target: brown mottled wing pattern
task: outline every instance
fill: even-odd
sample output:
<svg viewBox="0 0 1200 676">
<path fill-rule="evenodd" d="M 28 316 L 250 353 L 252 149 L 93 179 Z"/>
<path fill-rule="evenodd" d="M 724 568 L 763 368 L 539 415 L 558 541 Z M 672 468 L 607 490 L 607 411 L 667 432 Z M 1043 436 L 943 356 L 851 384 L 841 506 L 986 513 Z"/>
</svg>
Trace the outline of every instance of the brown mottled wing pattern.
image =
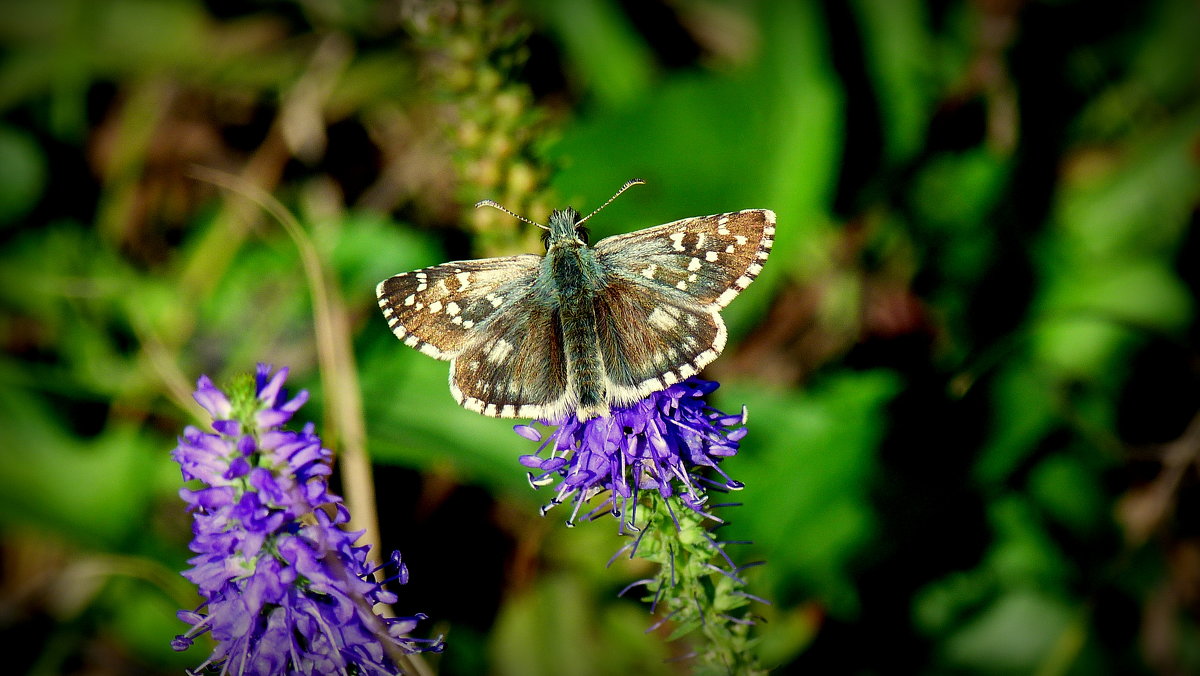
<svg viewBox="0 0 1200 676">
<path fill-rule="evenodd" d="M 406 344 L 429 356 L 444 360 L 451 360 L 478 336 L 477 329 L 491 320 L 505 301 L 514 295 L 525 295 L 534 284 L 542 258 L 534 255 L 515 256 L 452 262 L 394 276 L 379 283 L 376 290 L 379 305 L 394 334 Z"/>
<path fill-rule="evenodd" d="M 728 333 L 718 312 L 756 279 L 774 244 L 775 214 L 768 210 L 747 210 L 682 220 L 601 240 L 594 248 L 602 267 L 608 274 L 608 284 L 597 295 L 597 318 L 600 346 L 607 373 L 610 398 L 619 403 L 629 403 L 693 375 L 717 357 L 724 348 Z"/>
<path fill-rule="evenodd" d="M 628 275 L 611 275 L 608 286 L 598 294 L 596 305 L 598 343 L 605 367 L 609 403 L 620 405 L 631 403 L 693 375 L 718 356 L 726 343 L 726 328 L 716 309 L 703 307 L 679 293 L 664 292 Z"/>
<path fill-rule="evenodd" d="M 548 292 L 536 286 L 488 323 L 482 330 L 478 339 L 466 346 L 451 363 L 450 381 L 452 394 L 462 407 L 489 416 L 552 419 L 563 415 L 574 406 L 573 391 L 569 386 L 568 367 L 564 353 L 559 316 Z"/>
<path fill-rule="evenodd" d="M 773 211 L 756 209 L 685 219 L 604 239 L 597 243 L 595 250 L 601 263 L 610 270 L 635 271 L 653 288 L 675 289 L 701 305 L 723 308 L 758 276 L 773 245 L 776 218 Z"/>
</svg>

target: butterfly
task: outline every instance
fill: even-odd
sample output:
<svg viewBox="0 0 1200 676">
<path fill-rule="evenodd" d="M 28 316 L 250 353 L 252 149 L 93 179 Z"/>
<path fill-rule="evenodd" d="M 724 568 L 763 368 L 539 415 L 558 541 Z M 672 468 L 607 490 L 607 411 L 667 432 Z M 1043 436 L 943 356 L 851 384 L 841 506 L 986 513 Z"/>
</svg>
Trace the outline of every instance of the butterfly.
<svg viewBox="0 0 1200 676">
<path fill-rule="evenodd" d="M 773 245 L 776 217 L 771 210 L 754 209 L 684 219 L 603 239 L 590 248 L 584 223 L 628 188 L 645 182 L 634 178 L 586 218 L 570 207 L 552 212 L 547 225 L 537 224 L 487 199 L 475 205 L 493 207 L 545 230 L 546 255 L 522 255 L 451 262 L 393 276 L 377 284 L 378 303 L 393 333 L 406 344 L 433 358 L 450 361 L 449 387 L 459 405 L 486 416 L 557 421 L 574 412 L 580 420 L 610 415 L 612 407 L 628 405 L 697 373 L 719 355 L 726 345 L 727 331 L 719 311 L 746 289 L 761 271 Z"/>
</svg>

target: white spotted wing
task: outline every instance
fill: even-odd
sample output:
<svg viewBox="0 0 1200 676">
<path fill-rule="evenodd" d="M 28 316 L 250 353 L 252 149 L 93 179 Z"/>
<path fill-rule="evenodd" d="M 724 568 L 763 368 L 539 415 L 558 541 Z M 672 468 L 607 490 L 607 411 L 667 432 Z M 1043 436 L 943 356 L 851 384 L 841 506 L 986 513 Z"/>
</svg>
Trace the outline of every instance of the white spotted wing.
<svg viewBox="0 0 1200 676">
<path fill-rule="evenodd" d="M 451 262 L 393 276 L 379 283 L 376 290 L 379 305 L 393 333 L 406 344 L 436 359 L 451 360 L 480 335 L 479 330 L 509 302 L 527 293 L 536 280 L 541 257 L 533 254 L 507 257 Z"/>
<path fill-rule="evenodd" d="M 696 374 L 722 352 L 728 335 L 719 311 L 758 277 L 774 243 L 775 213 L 769 210 L 747 210 L 682 220 L 604 239 L 594 247 L 598 260 L 608 276 L 608 286 L 598 293 L 597 314 L 600 348 L 606 365 L 610 399 L 615 403 L 630 403 Z"/>
<path fill-rule="evenodd" d="M 397 339 L 429 356 L 451 362 L 449 377 L 450 390 L 458 403 L 469 410 L 495 417 L 545 417 L 569 407 L 568 386 L 559 320 L 551 296 L 536 283 L 543 257 L 532 255 L 451 262 L 397 275 L 378 283 L 376 291 L 379 305 Z"/>
</svg>

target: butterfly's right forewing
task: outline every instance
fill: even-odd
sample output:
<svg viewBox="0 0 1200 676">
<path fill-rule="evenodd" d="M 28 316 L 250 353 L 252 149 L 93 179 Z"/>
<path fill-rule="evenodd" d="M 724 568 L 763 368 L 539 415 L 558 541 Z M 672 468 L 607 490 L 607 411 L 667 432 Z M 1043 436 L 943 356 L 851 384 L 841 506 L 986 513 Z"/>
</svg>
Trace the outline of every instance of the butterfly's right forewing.
<svg viewBox="0 0 1200 676">
<path fill-rule="evenodd" d="M 452 262 L 394 276 L 379 283 L 376 290 L 379 304 L 394 334 L 407 345 L 437 359 L 451 360 L 477 337 L 479 329 L 494 319 L 506 302 L 529 292 L 536 280 L 541 257 L 533 255 L 516 256 Z"/>
<path fill-rule="evenodd" d="M 690 218 L 603 239 L 594 247 L 598 258 L 605 269 L 629 272 L 650 286 L 663 288 L 666 292 L 686 295 L 702 306 L 723 308 L 755 279 L 761 271 L 774 243 L 776 216 L 771 210 L 751 209 L 742 211 Z"/>
</svg>

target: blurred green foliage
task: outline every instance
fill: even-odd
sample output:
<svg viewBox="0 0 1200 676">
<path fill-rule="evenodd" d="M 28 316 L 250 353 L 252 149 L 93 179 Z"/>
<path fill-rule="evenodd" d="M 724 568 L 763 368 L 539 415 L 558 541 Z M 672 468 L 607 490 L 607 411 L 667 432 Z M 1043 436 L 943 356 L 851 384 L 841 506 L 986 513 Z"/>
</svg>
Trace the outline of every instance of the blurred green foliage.
<svg viewBox="0 0 1200 676">
<path fill-rule="evenodd" d="M 600 237 L 692 215 L 765 207 L 779 213 L 778 243 L 760 279 L 725 312 L 732 342 L 709 374 L 724 383 L 713 400 L 728 411 L 748 405 L 751 432 L 725 470 L 747 485 L 721 513 L 740 561 L 767 560 L 749 573 L 751 591 L 762 596 L 761 659 L 783 673 L 1194 673 L 1200 671 L 1200 342 L 1195 299 L 1200 283 L 1200 6 L 1191 0 L 1126 3 L 1079 0 L 621 3 L 614 0 L 263 2 L 176 0 L 0 2 L 0 431 L 0 622 L 16 673 L 177 673 L 200 662 L 199 652 L 173 654 L 174 611 L 198 602 L 182 578 L 190 533 L 169 451 L 182 426 L 200 420 L 188 391 L 201 372 L 221 380 L 263 361 L 293 368 L 292 382 L 315 393 L 300 417 L 316 421 L 337 449 L 336 390 L 319 370 L 312 295 L 292 239 L 250 200 L 196 178 L 193 166 L 212 167 L 279 198 L 305 226 L 344 311 L 373 459 L 384 549 L 402 549 L 413 574 L 398 609 L 427 612 L 449 646 L 433 664 L 442 674 L 673 674 L 687 670 L 643 606 L 614 594 L 647 572 L 626 559 L 603 565 L 622 543 L 609 519 L 566 531 L 557 512 L 536 516 L 550 495 L 531 491 L 515 458 L 530 447 L 510 426 L 457 408 L 446 389 L 446 366 L 397 344 L 378 315 L 371 290 L 382 277 L 455 258 L 535 250 L 537 233 L 497 213 L 467 209 L 487 197 L 538 220 L 564 204 L 590 210 L 630 177 L 648 179 L 589 223 Z"/>
</svg>

